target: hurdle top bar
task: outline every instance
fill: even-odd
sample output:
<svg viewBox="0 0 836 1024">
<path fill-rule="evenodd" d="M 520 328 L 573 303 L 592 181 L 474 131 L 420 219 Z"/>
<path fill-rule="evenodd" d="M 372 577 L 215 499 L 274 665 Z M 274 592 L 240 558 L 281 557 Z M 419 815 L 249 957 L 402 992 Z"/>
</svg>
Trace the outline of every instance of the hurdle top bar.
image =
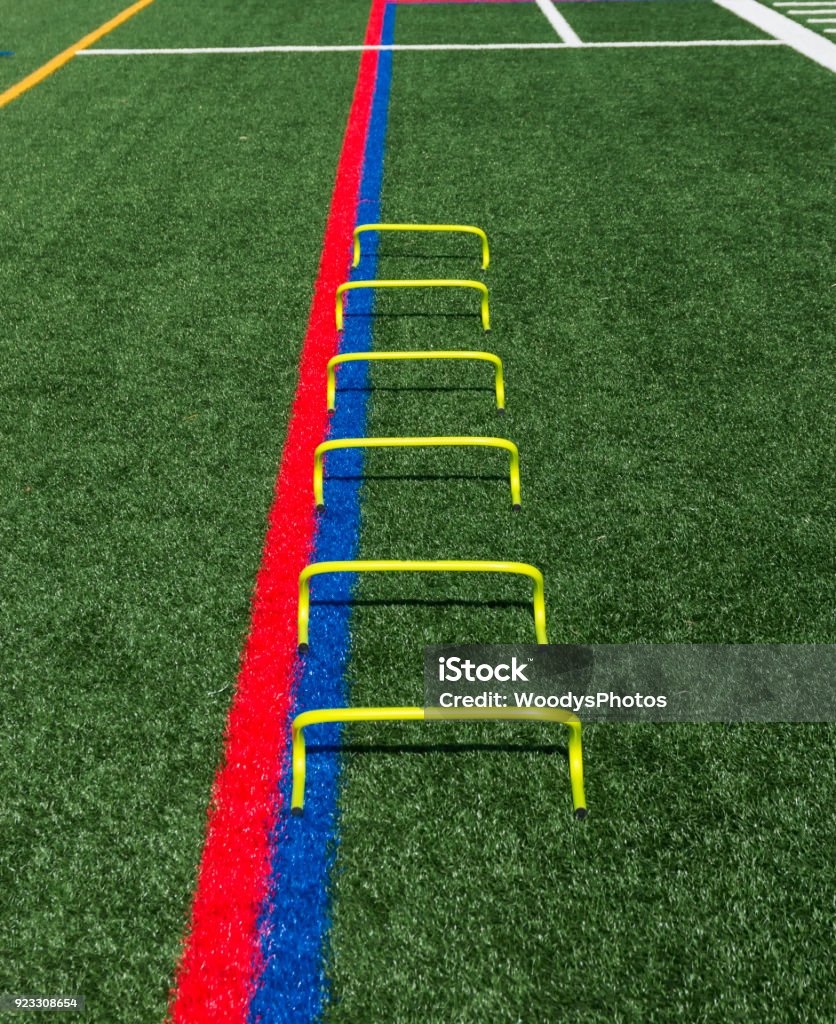
<svg viewBox="0 0 836 1024">
<path fill-rule="evenodd" d="M 360 236 L 362 232 L 372 231 L 379 232 L 383 231 L 452 232 L 467 233 L 476 235 L 481 239 L 482 247 L 482 269 L 488 269 L 490 261 L 490 252 L 486 233 L 479 227 L 467 225 L 441 224 L 415 224 L 388 223 L 384 224 L 367 224 L 359 225 L 354 229 L 353 238 L 354 251 L 353 262 L 353 267 L 357 268 L 361 255 L 361 249 Z"/>
</svg>

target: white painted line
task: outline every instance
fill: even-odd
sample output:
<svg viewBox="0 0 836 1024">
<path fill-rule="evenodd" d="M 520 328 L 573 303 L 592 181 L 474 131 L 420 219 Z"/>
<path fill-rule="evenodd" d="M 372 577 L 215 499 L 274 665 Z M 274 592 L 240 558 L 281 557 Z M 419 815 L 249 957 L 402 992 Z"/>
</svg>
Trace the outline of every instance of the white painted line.
<svg viewBox="0 0 836 1024">
<path fill-rule="evenodd" d="M 435 44 L 349 45 L 269 45 L 245 47 L 160 48 L 134 49 L 107 49 L 101 48 L 78 51 L 78 55 L 89 56 L 158 55 L 190 55 L 213 54 L 226 55 L 272 53 L 351 53 L 371 51 L 418 50 L 430 50 L 509 49 L 524 49 L 533 47 L 550 49 L 557 48 L 565 48 L 566 44 L 560 43 L 548 43 L 530 44 L 514 43 L 512 44 Z"/>
<path fill-rule="evenodd" d="M 792 8 L 803 7 L 836 7 L 834 0 L 783 0 L 783 2 L 777 2 L 772 5 L 775 7 L 788 7 Z"/>
<path fill-rule="evenodd" d="M 782 15 L 805 16 L 833 13 L 833 8 L 825 8 L 823 9 L 796 9 L 780 12 Z"/>
<path fill-rule="evenodd" d="M 582 46 L 583 43 L 562 14 L 558 12 L 551 0 L 535 0 L 536 4 L 560 38 L 565 44 L 573 46 Z"/>
<path fill-rule="evenodd" d="M 790 46 L 797 51 L 832 71 L 836 72 L 836 45 L 821 34 L 792 21 L 779 12 L 768 8 L 754 0 L 713 0 L 717 4 Z"/>
<path fill-rule="evenodd" d="M 836 22 L 836 18 L 808 18 L 807 24 L 831 24 Z"/>
<path fill-rule="evenodd" d="M 784 45 L 783 41 L 776 39 L 749 39 L 741 40 L 719 39 L 717 40 L 677 40 L 655 41 L 629 41 L 587 42 L 582 44 L 582 49 L 595 48 L 660 48 L 729 46 L 734 47 L 741 46 Z"/>
<path fill-rule="evenodd" d="M 545 43 L 432 44 L 285 46 L 174 48 L 132 49 L 88 49 L 76 51 L 78 56 L 136 56 L 159 55 L 196 55 L 215 54 L 224 55 L 270 53 L 315 53 L 381 51 L 452 51 L 543 50 L 561 50 L 578 48 L 566 43 Z M 712 47 L 784 46 L 781 40 L 771 39 L 717 40 L 596 42 L 583 44 L 581 49 Z"/>
</svg>

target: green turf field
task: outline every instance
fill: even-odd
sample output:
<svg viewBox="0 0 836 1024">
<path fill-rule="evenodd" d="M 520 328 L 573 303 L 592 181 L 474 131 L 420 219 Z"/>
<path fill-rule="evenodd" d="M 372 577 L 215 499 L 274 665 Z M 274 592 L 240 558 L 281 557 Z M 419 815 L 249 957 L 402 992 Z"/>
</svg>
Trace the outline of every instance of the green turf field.
<svg viewBox="0 0 836 1024">
<path fill-rule="evenodd" d="M 468 117 L 473 65 L 458 56 L 404 55 L 395 67 L 383 216 L 475 220 L 492 228 L 493 328 L 486 345 L 507 358 L 508 416 L 500 421 L 491 408 L 490 380 L 469 369 L 445 371 L 445 383 L 482 384 L 482 391 L 389 390 L 431 387 L 439 372 L 374 367 L 370 434 L 504 431 L 521 445 L 524 511 L 511 515 L 500 463 L 481 455 L 372 453 L 365 488 L 362 557 L 506 557 L 532 561 L 546 572 L 550 638 L 564 642 L 814 642 L 832 636 L 829 584 L 833 550 L 826 494 L 832 415 L 822 381 L 833 371 L 828 336 L 832 295 L 825 232 L 829 169 L 818 157 L 826 146 L 826 73 L 773 50 L 754 53 L 620 53 L 492 55 L 479 120 Z M 564 740 L 529 726 L 354 727 L 346 773 L 333 943 L 334 1021 L 825 1021 L 830 1017 L 822 849 L 832 837 L 832 731 L 810 727 L 601 727 L 585 732 L 590 819 L 573 828 L 564 759 L 552 748 Z M 357 703 L 410 702 L 421 685 L 420 640 L 534 641 L 526 585 L 431 579 L 400 584 L 396 593 L 425 603 L 392 605 L 390 577 L 364 578 L 355 620 L 353 676 Z M 420 310 L 450 314 L 437 320 L 405 316 L 419 301 L 385 296 L 378 303 L 380 345 L 481 341 L 474 301 L 421 298 Z M 380 275 L 473 273 L 476 257 L 456 259 L 437 242 L 386 241 Z M 415 108 L 444 111 L 411 147 Z M 785 93 L 786 77 L 797 78 L 803 100 Z M 795 142 L 776 152 L 776 135 Z M 486 589 L 499 600 L 483 608 Z"/>
<path fill-rule="evenodd" d="M 2 111 L 1 178 L 12 185 L 0 207 L 2 505 L 0 847 L 0 990 L 86 994 L 90 1022 L 161 1022 L 193 888 L 211 783 L 248 614 L 342 134 L 358 67 L 356 53 L 250 57 L 80 58 Z M 506 360 L 508 416 L 497 418 L 485 367 L 375 366 L 368 434 L 501 433 L 520 444 L 524 509 L 513 517 L 500 454 L 440 450 L 370 453 L 364 490 L 362 557 L 494 558 L 530 560 L 545 572 L 550 640 L 565 642 L 832 642 L 832 251 L 832 76 L 785 47 L 744 48 L 395 54 L 383 197 L 387 219 L 476 222 L 490 233 L 492 333 L 481 334 L 475 297 L 451 293 L 383 294 L 374 327 L 377 347 L 484 346 Z M 348 732 L 329 960 L 333 1023 L 830 1022 L 835 1016 L 828 889 L 834 784 L 832 727 L 596 726 L 584 731 L 590 819 L 573 823 L 562 735 L 525 726 L 360 726 Z M 380 576 L 363 579 L 353 620 L 352 695 L 357 702 L 419 703 L 424 642 L 533 640 L 528 586 L 504 580 Z M 369 2 L 157 3 L 98 44 L 116 47 L 358 43 Z M 561 4 L 582 39 L 753 39 L 762 33 L 709 3 Z M 1 3 L 1 89 L 117 12 L 119 4 Z M 549 25 L 529 5 L 403 6 L 397 13 L 398 43 L 554 41 Z M 478 276 L 478 246 L 429 237 L 392 237 L 381 246 L 380 276 Z"/>
<path fill-rule="evenodd" d="M 117 13 L 112 0 L 63 0 L 59 6 L 49 0 L 26 0 L 26 4 L 16 3 L 12 0 L 3 0 L 0 4 L 0 51 L 12 51 L 13 56 L 0 58 L 0 91 L 12 85 Z"/>
<path fill-rule="evenodd" d="M 266 3 L 262 0 L 240 0 L 198 4 L 194 2 L 162 3 L 157 0 L 142 15 L 121 26 L 101 42 L 101 47 L 168 47 L 355 44 L 362 41 L 369 10 L 368 0 L 340 0 L 339 5 L 318 0 L 304 3 L 276 2 Z"/>
<path fill-rule="evenodd" d="M 0 609 L 2 700 L 2 797 L 0 990 L 85 993 L 90 1021 L 162 1021 L 194 882 L 211 780 L 220 756 L 223 725 L 248 621 L 249 597 L 259 558 L 342 134 L 356 74 L 356 58 L 337 55 L 316 64 L 316 91 L 295 63 L 225 61 L 212 67 L 185 61 L 164 67 L 79 59 L 1 112 L 4 131 L 0 177 L 15 186 L 0 210 L 0 291 L 3 295 L 1 465 L 3 581 Z"/>
<path fill-rule="evenodd" d="M 709 0 L 672 0 L 668 2 L 648 2 L 644 0 L 616 0 L 616 2 L 562 4 L 561 10 L 584 42 L 620 40 L 672 40 L 695 39 L 704 40 L 765 38 L 764 33 L 727 11 L 716 6 Z"/>
<path fill-rule="evenodd" d="M 707 0 L 676 0 L 653 3 L 646 0 L 613 0 L 613 2 L 560 4 L 560 11 L 584 41 L 694 39 L 731 39 L 763 38 L 763 33 Z M 555 32 L 535 6 L 497 3 L 495 7 L 476 4 L 429 4 L 403 5 L 398 12 L 397 43 L 478 42 L 555 42 Z"/>
</svg>

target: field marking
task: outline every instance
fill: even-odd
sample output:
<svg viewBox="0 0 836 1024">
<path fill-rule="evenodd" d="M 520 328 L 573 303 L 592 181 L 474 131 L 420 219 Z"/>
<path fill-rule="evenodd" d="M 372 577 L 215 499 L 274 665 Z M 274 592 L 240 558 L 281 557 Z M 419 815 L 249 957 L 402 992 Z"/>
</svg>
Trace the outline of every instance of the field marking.
<svg viewBox="0 0 836 1024">
<path fill-rule="evenodd" d="M 551 0 L 535 0 L 538 7 L 557 34 L 566 45 L 575 46 L 581 46 L 582 42 L 563 15 L 558 12 Z"/>
<path fill-rule="evenodd" d="M 798 52 L 832 71 L 836 71 L 836 45 L 821 34 L 792 21 L 782 13 L 766 7 L 754 0 L 713 0 L 718 5 L 790 46 Z"/>
<path fill-rule="evenodd" d="M 370 45 L 361 57 L 342 139 L 307 326 L 298 359 L 297 382 L 288 421 L 261 560 L 252 596 L 250 626 L 224 733 L 224 753 L 212 787 L 206 838 L 200 860 L 197 883 L 169 1007 L 169 1024 L 247 1024 L 257 979 L 266 968 L 259 924 L 270 889 L 278 814 L 285 798 L 288 762 L 285 756 L 289 719 L 299 687 L 311 678 L 296 653 L 296 612 L 298 601 L 298 577 L 323 537 L 314 510 L 311 477 L 315 447 L 326 439 L 330 426 L 323 393 L 325 364 L 339 350 L 332 303 L 336 287 L 350 275 L 351 251 L 348 243 L 358 219 L 366 146 L 375 125 L 373 108 L 380 65 L 384 62 Z M 382 39 L 386 0 L 372 0 L 364 39 L 369 43 Z M 283 1015 L 284 1019 L 319 1019 L 319 1012 Z M 324 649 L 326 667 L 341 664 Z M 287 891 L 280 893 L 279 911 L 287 905 Z M 297 843 L 305 841 L 304 831 L 293 830 Z M 344 526 L 345 520 L 335 516 L 330 524 Z M 323 940 L 316 940 L 317 959 Z M 287 958 L 276 958 L 282 968 Z M 319 671 L 323 662 L 310 664 Z"/>
<path fill-rule="evenodd" d="M 628 48 L 771 46 L 786 45 L 783 40 L 771 39 L 719 40 L 691 40 L 586 42 L 579 46 L 566 43 L 547 43 L 422 44 L 364 45 L 326 45 L 322 46 L 304 45 L 237 47 L 122 49 L 95 49 L 78 51 L 78 56 L 139 56 L 162 55 L 222 55 L 276 53 L 347 53 L 377 51 L 450 51 L 544 50 Z"/>
<path fill-rule="evenodd" d="M 138 1 L 57 55 L 23 79 L 0 94 L 0 109 L 11 102 L 59 69 L 85 48 L 90 46 L 101 38 L 132 17 L 141 10 L 151 4 L 155 0 L 136 0 Z"/>
</svg>

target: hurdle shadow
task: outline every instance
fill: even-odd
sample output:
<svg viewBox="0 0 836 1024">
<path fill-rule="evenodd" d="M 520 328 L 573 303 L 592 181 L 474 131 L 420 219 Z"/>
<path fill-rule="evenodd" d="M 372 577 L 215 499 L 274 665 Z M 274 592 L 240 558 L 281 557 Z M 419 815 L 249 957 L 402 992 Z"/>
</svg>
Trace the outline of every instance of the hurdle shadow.
<svg viewBox="0 0 836 1024">
<path fill-rule="evenodd" d="M 467 385 L 463 386 L 447 385 L 396 385 L 354 386 L 350 385 L 340 385 L 337 393 L 351 392 L 371 394 L 373 392 L 434 392 L 447 393 L 470 392 L 483 392 L 495 395 L 495 389 L 489 386 Z"/>
<path fill-rule="evenodd" d="M 311 596 L 309 603 L 311 610 L 315 607 L 341 607 L 350 606 L 354 607 L 399 606 L 422 607 L 474 607 L 496 610 L 523 609 L 531 611 L 531 602 L 522 600 L 488 599 L 414 598 L 354 598 L 345 600 L 329 598 L 315 598 Z"/>
<path fill-rule="evenodd" d="M 367 480 L 383 481 L 442 482 L 468 480 L 477 481 L 506 482 L 507 477 L 500 474 L 441 474 L 395 473 L 391 474 L 373 473 L 364 473 L 353 475 L 342 475 L 332 474 L 327 478 L 332 481 L 353 482 Z"/>
<path fill-rule="evenodd" d="M 353 319 L 359 321 L 387 319 L 424 318 L 441 319 L 476 319 L 480 314 L 472 309 L 467 312 L 422 312 L 418 311 L 412 312 L 379 312 L 361 313 L 344 311 L 343 316 L 344 323 Z"/>
<path fill-rule="evenodd" d="M 459 755 L 473 753 L 533 753 L 568 758 L 568 746 L 558 743 L 546 743 L 528 744 L 520 743 L 430 742 L 425 744 L 415 743 L 362 743 L 354 742 L 343 744 L 309 742 L 307 744 L 307 754 L 319 753 L 332 754 L 380 754 L 393 753 L 420 756 L 443 755 Z"/>
<path fill-rule="evenodd" d="M 479 259 L 471 260 L 461 252 L 453 253 L 432 253 L 412 251 L 391 251 L 381 252 L 379 245 L 376 255 L 378 262 L 383 259 L 388 260 L 404 259 L 415 260 L 434 260 L 457 261 L 464 266 L 477 270 L 481 273 L 487 272 L 481 265 Z"/>
</svg>

